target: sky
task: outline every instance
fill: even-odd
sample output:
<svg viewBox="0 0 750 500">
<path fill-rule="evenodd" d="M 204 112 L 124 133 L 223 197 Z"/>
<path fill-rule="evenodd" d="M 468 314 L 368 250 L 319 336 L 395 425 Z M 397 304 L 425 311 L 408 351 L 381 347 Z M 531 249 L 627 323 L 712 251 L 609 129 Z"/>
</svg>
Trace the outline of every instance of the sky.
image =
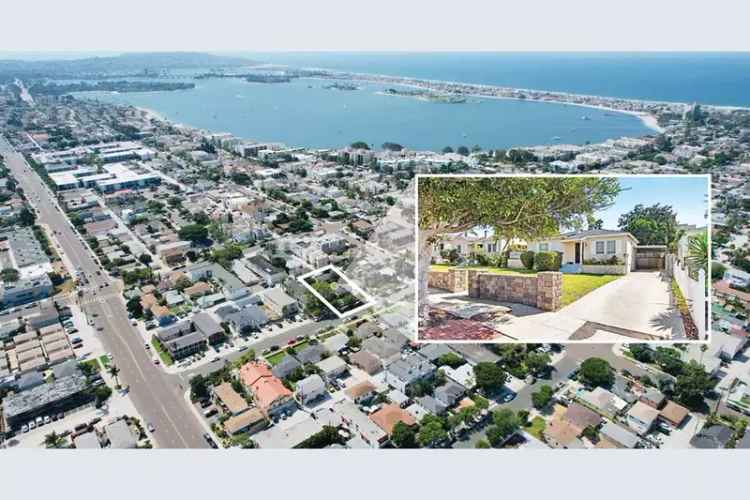
<svg viewBox="0 0 750 500">
<path fill-rule="evenodd" d="M 648 206 L 659 203 L 663 205 L 671 205 L 677 214 L 678 222 L 682 224 L 693 224 L 699 226 L 705 226 L 707 222 L 705 215 L 708 208 L 708 183 L 705 176 L 684 176 L 677 176 L 620 177 L 620 185 L 623 189 L 612 206 L 604 211 L 597 213 L 597 217 L 603 219 L 603 229 L 617 229 L 618 216 L 631 210 L 639 203 Z"/>
<path fill-rule="evenodd" d="M 743 0 L 623 0 L 616 2 L 601 0 L 535 0 L 513 1 L 470 0 L 380 0 L 373 2 L 350 0 L 276 0 L 272 1 L 204 0 L 130 0 L 123 2 L 88 0 L 38 0 L 34 2 L 6 1 L 1 9 L 0 52 L 35 51 L 139 51 L 170 50 L 233 51 L 448 51 L 459 50 L 514 51 L 750 51 L 747 21 L 750 17 L 750 2 Z"/>
</svg>

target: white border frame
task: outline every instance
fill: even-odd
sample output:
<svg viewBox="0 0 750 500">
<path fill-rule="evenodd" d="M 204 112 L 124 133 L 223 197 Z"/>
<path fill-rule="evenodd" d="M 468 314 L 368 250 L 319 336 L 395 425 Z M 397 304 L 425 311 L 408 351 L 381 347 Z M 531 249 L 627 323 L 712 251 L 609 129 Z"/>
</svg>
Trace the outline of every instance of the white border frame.
<svg viewBox="0 0 750 500">
<path fill-rule="evenodd" d="M 418 233 L 419 213 L 419 179 L 428 177 L 459 178 L 468 177 L 479 178 L 510 177 L 583 177 L 646 178 L 685 178 L 689 177 L 705 179 L 707 186 L 707 220 L 706 227 L 708 236 L 709 262 L 713 262 L 711 258 L 712 240 L 712 179 L 710 174 L 624 174 L 614 173 L 592 174 L 557 174 L 553 173 L 532 174 L 415 174 L 415 207 L 414 240 L 415 270 L 414 291 L 415 303 L 413 341 L 420 344 L 517 344 L 540 343 L 571 344 L 608 344 L 613 345 L 637 343 L 663 345 L 686 344 L 710 345 L 712 336 L 712 319 L 713 289 L 711 281 L 710 270 L 706 277 L 708 283 L 706 340 L 655 340 L 643 341 L 637 338 L 630 341 L 612 342 L 589 340 L 548 341 L 544 339 L 510 340 L 427 340 L 419 339 L 419 309 L 418 305 L 419 295 L 419 237 Z"/>
<path fill-rule="evenodd" d="M 330 264 L 302 275 L 297 278 L 307 290 L 313 294 L 318 299 L 327 307 L 336 314 L 339 319 L 343 319 L 353 315 L 374 305 L 376 301 L 359 286 L 345 275 L 344 273 L 333 265 Z M 329 270 L 333 271 L 353 289 L 353 291 L 361 295 L 365 300 L 364 304 L 344 313 L 339 311 L 318 292 L 312 286 L 306 282 L 306 278 L 315 276 Z"/>
</svg>

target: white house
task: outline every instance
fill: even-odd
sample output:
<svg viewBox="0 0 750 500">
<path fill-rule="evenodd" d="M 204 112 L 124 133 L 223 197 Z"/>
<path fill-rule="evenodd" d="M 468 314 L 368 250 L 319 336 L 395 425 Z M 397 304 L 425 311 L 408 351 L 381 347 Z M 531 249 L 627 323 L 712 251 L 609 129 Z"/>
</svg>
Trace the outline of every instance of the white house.
<svg viewBox="0 0 750 500">
<path fill-rule="evenodd" d="M 322 378 L 319 375 L 315 374 L 307 377 L 297 382 L 295 393 L 301 404 L 306 404 L 323 396 L 326 392 L 326 385 Z"/>
<path fill-rule="evenodd" d="M 640 435 L 644 435 L 648 433 L 659 416 L 659 410 L 656 409 L 640 401 L 639 401 L 626 413 L 626 419 L 628 426 Z"/>
<path fill-rule="evenodd" d="M 631 233 L 618 230 L 587 230 L 563 233 L 555 237 L 539 240 L 528 244 L 528 249 L 535 252 L 545 252 L 552 251 L 562 253 L 562 272 L 575 273 L 582 272 L 583 265 L 598 263 L 605 264 L 616 259 L 624 268 L 625 273 L 636 269 L 635 251 L 638 241 Z"/>
</svg>

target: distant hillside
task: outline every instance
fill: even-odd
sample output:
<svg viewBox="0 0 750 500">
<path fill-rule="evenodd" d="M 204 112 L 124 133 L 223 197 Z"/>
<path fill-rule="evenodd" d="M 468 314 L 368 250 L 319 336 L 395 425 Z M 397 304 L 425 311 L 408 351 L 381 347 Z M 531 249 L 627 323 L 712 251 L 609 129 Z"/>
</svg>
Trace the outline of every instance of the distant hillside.
<svg viewBox="0 0 750 500">
<path fill-rule="evenodd" d="M 106 57 L 93 57 L 71 60 L 26 61 L 20 60 L 0 60 L 0 81 L 7 81 L 16 78 L 69 78 L 123 76 L 147 73 L 156 74 L 165 70 L 232 67 L 255 65 L 255 61 L 246 58 L 221 56 L 195 52 L 155 52 L 153 53 L 125 53 L 118 56 Z"/>
</svg>

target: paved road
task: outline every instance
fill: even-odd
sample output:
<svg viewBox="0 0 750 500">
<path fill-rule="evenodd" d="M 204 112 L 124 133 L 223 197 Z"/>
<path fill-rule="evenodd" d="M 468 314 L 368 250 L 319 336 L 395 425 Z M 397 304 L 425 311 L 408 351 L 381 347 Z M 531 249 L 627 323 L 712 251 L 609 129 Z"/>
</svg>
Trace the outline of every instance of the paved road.
<svg viewBox="0 0 750 500">
<path fill-rule="evenodd" d="M 122 298 L 114 287 L 115 283 L 104 273 L 96 274 L 100 269 L 96 259 L 82 240 L 74 231 L 54 201 L 54 196 L 40 178 L 29 167 L 22 155 L 15 153 L 5 139 L 0 136 L 0 152 L 4 155 L 7 165 L 23 189 L 29 201 L 38 211 L 37 216 L 40 223 L 46 223 L 57 232 L 55 236 L 73 265 L 84 273 L 90 281 L 89 290 L 81 300 L 87 302 L 84 309 L 90 319 L 103 328 L 100 333 L 103 345 L 112 353 L 115 363 L 121 370 L 120 379 L 130 387 L 130 396 L 135 406 L 144 419 L 155 426 L 154 436 L 160 447 L 173 448 L 207 448 L 202 436 L 203 431 L 183 397 L 182 381 L 179 377 L 167 375 L 153 364 L 151 357 L 143 348 L 141 338 L 129 323 Z"/>
</svg>

